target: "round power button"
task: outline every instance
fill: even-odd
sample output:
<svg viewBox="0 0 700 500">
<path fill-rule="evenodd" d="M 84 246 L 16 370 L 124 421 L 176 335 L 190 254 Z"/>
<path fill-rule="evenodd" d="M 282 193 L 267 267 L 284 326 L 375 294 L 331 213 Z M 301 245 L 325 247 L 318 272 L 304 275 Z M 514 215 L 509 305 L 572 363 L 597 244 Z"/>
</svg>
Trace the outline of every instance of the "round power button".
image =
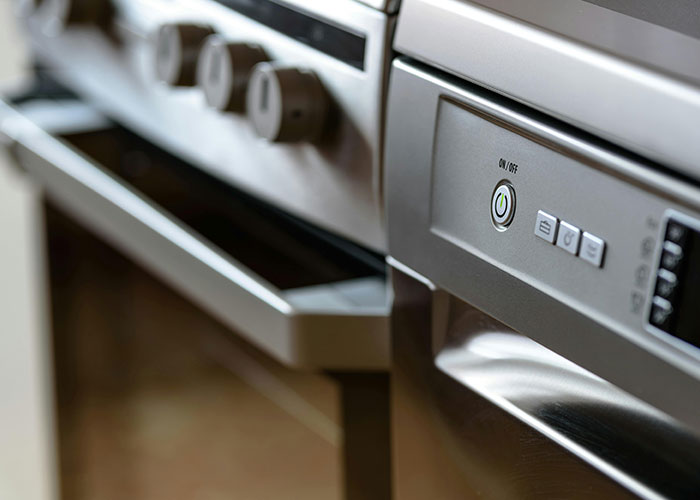
<svg viewBox="0 0 700 500">
<path fill-rule="evenodd" d="M 492 219 L 497 228 L 504 229 L 509 226 L 513 219 L 515 211 L 515 192 L 512 186 L 508 183 L 502 181 L 496 188 L 492 196 L 491 205 L 491 213 Z"/>
</svg>

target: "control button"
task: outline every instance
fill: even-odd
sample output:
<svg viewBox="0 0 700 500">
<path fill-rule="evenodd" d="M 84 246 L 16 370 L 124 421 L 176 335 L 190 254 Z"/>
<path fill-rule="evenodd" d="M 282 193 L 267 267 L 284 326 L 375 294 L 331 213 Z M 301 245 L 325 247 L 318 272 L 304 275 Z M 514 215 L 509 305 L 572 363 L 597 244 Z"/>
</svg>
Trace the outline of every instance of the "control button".
<svg viewBox="0 0 700 500">
<path fill-rule="evenodd" d="M 251 77 L 247 94 L 247 112 L 257 133 L 271 142 L 285 142 L 312 141 L 319 138 L 323 132 L 330 103 L 329 98 L 320 80 L 312 71 L 278 66 L 268 63 L 259 63 L 255 68 Z"/>
<path fill-rule="evenodd" d="M 197 72 L 197 81 L 204 93 L 207 104 L 221 111 L 240 112 L 245 111 L 245 98 L 250 76 L 256 64 L 269 60 L 264 50 L 257 45 L 227 42 L 221 35 L 214 34 L 207 38 L 201 51 Z"/>
<path fill-rule="evenodd" d="M 658 273 L 655 289 L 655 294 L 667 300 L 672 303 L 674 300 L 679 283 L 676 275 L 668 270 L 660 269 Z"/>
<path fill-rule="evenodd" d="M 672 328 L 673 314 L 673 307 L 669 301 L 661 297 L 655 296 L 652 303 L 652 307 L 650 312 L 649 323 L 658 328 L 667 332 L 670 332 Z"/>
<path fill-rule="evenodd" d="M 173 86 L 194 86 L 196 77 L 196 70 L 199 53 L 204 41 L 213 31 L 210 27 L 206 26 L 190 24 L 168 24 L 160 27 L 156 36 L 156 74 L 159 80 Z"/>
<path fill-rule="evenodd" d="M 688 228 L 673 220 L 669 220 L 667 226 L 665 235 L 665 239 L 682 247 L 683 247 L 687 239 L 688 235 Z"/>
<path fill-rule="evenodd" d="M 581 238 L 581 230 L 578 228 L 566 222 L 562 221 L 559 226 L 559 228 L 556 243 L 557 246 L 574 255 L 578 254 L 580 240 Z"/>
<path fill-rule="evenodd" d="M 661 267 L 678 275 L 682 262 L 683 256 L 683 251 L 681 247 L 673 242 L 665 241 L 663 246 L 663 250 L 661 260 Z"/>
<path fill-rule="evenodd" d="M 588 232 L 584 232 L 581 244 L 579 257 L 597 267 L 602 267 L 603 259 L 606 246 L 604 240 Z"/>
<path fill-rule="evenodd" d="M 558 219 L 555 217 L 541 210 L 538 212 L 534 232 L 536 236 L 552 244 L 555 243 L 558 226 Z"/>
<path fill-rule="evenodd" d="M 493 193 L 491 203 L 491 214 L 494 224 L 500 228 L 506 228 L 512 222 L 515 211 L 515 192 L 512 186 L 508 183 L 502 182 Z"/>
</svg>

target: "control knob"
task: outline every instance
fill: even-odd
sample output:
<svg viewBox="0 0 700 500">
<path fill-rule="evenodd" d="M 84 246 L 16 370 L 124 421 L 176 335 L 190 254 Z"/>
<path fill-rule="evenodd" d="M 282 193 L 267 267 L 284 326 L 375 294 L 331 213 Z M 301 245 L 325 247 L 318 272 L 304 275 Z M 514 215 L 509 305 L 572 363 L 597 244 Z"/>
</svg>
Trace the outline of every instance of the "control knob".
<svg viewBox="0 0 700 500">
<path fill-rule="evenodd" d="M 204 93 L 207 103 L 214 108 L 221 111 L 240 112 L 245 111 L 245 98 L 248 85 L 253 68 L 259 63 L 269 60 L 264 50 L 256 45 L 241 43 L 229 43 L 222 36 L 214 34 L 208 37 L 202 49 L 197 71 L 198 73 L 197 80 Z"/>
<path fill-rule="evenodd" d="M 268 63 L 260 63 L 255 68 L 251 77 L 247 97 L 247 111 L 255 129 L 260 136 L 274 142 L 282 142 L 311 141 L 317 139 L 323 131 L 329 106 L 329 97 L 319 79 L 312 71 L 278 66 Z"/>
<path fill-rule="evenodd" d="M 196 69 L 200 51 L 206 38 L 213 34 L 213 29 L 209 26 L 193 24 L 167 24 L 160 27 L 156 35 L 156 74 L 158 79 L 172 86 L 194 86 L 196 82 Z"/>
</svg>

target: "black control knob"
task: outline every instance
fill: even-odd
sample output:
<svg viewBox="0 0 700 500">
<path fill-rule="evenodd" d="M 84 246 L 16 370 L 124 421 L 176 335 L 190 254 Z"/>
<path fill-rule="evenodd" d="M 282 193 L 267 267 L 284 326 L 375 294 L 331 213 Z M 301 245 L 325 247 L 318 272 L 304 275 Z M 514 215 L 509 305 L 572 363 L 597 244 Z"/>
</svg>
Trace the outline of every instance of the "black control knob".
<svg viewBox="0 0 700 500">
<path fill-rule="evenodd" d="M 112 4 L 110 0 L 36 0 L 32 1 L 27 1 L 22 3 L 33 3 L 36 8 L 40 7 L 48 28 L 53 31 L 59 32 L 71 25 L 89 25 L 106 26 L 110 21 L 114 11 Z"/>
<path fill-rule="evenodd" d="M 278 66 L 267 63 L 261 63 L 256 66 L 251 77 L 247 97 L 247 111 L 255 129 L 260 136 L 274 142 L 312 141 L 319 138 L 325 125 L 329 107 L 329 97 L 319 79 L 312 71 Z"/>
<path fill-rule="evenodd" d="M 194 86 L 196 82 L 196 69 L 200 51 L 206 38 L 214 33 L 213 29 L 209 26 L 193 24 L 167 24 L 160 27 L 156 35 L 156 74 L 159 80 L 173 86 Z"/>
<path fill-rule="evenodd" d="M 198 83 L 204 93 L 207 103 L 211 106 L 221 111 L 240 112 L 245 111 L 245 99 L 249 81 L 254 67 L 259 63 L 270 60 L 265 52 L 260 46 L 242 43 L 229 43 L 222 36 L 214 34 L 208 37 L 201 51 L 198 69 Z"/>
</svg>

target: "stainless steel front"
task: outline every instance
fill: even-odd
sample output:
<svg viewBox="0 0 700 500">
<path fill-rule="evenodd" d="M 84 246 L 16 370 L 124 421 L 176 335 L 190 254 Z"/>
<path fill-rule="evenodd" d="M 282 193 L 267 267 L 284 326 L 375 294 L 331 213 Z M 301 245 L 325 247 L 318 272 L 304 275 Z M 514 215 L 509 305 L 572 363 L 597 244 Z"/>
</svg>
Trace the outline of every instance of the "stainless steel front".
<svg viewBox="0 0 700 500">
<path fill-rule="evenodd" d="M 115 43 L 94 27 L 72 27 L 59 34 L 47 34 L 41 6 L 26 22 L 32 48 L 40 62 L 52 71 L 54 77 L 111 116 L 148 139 L 217 177 L 318 225 L 377 250 L 385 250 L 385 237 L 382 222 L 381 178 L 382 138 L 386 79 L 394 17 L 353 0 L 321 1 L 289 0 L 281 3 L 365 38 L 364 70 L 356 68 L 227 8 L 221 4 L 205 0 L 115 0 L 118 15 L 114 22 L 121 42 Z M 329 93 L 336 112 L 324 140 L 316 143 L 272 144 L 257 136 L 246 115 L 219 112 L 207 106 L 202 91 L 197 88 L 168 88 L 156 80 L 152 34 L 163 24 L 174 22 L 207 24 L 228 41 L 260 45 L 272 60 L 282 65 L 313 70 Z"/>
<path fill-rule="evenodd" d="M 391 255 L 475 307 L 692 427 L 700 432 L 700 414 L 697 410 L 700 384 L 700 350 L 677 339 L 647 330 L 644 309 L 632 300 L 639 296 L 641 305 L 650 303 L 652 293 L 650 275 L 660 252 L 662 223 L 667 210 L 672 208 L 697 219 L 700 213 L 700 195 L 696 186 L 672 178 L 618 151 L 607 149 L 589 137 L 497 95 L 405 61 L 394 62 L 389 105 L 387 144 L 387 212 Z M 542 209 L 608 242 L 602 270 L 534 236 L 535 219 Z M 517 193 L 517 209 L 512 225 L 504 232 L 494 229 L 489 212 L 493 188 L 505 177 Z M 499 160 L 504 158 L 520 165 L 516 174 L 504 170 Z M 651 252 L 640 254 L 647 241 L 651 243 Z"/>
<path fill-rule="evenodd" d="M 405 0 L 402 5 L 394 44 L 398 51 L 511 97 L 696 178 L 700 180 L 700 128 L 700 40 L 581 0 L 536 0 L 525 2 L 506 0 Z M 698 21 L 697 5 L 693 2 L 665 2 L 662 9 L 677 8 L 677 14 Z"/>
<path fill-rule="evenodd" d="M 395 293 L 392 327 L 393 336 L 392 409 L 395 493 L 402 500 L 437 498 L 444 500 L 471 498 L 501 499 L 694 498 L 700 486 L 696 471 L 700 461 L 700 441 L 674 420 L 451 295 L 394 259 L 392 277 Z"/>
<path fill-rule="evenodd" d="M 388 367 L 388 297 L 384 281 L 371 278 L 289 290 L 279 290 L 182 225 L 128 186 L 85 158 L 8 104 L 0 102 L 0 135 L 19 163 L 46 191 L 49 196 L 94 231 L 134 258 L 252 343 L 285 364 L 305 369 L 370 370 Z M 42 113 L 64 132 L 76 127 L 99 125 L 89 111 L 62 113 L 60 105 L 47 104 L 48 113 Z M 78 118 L 71 123 L 70 116 Z"/>
</svg>

